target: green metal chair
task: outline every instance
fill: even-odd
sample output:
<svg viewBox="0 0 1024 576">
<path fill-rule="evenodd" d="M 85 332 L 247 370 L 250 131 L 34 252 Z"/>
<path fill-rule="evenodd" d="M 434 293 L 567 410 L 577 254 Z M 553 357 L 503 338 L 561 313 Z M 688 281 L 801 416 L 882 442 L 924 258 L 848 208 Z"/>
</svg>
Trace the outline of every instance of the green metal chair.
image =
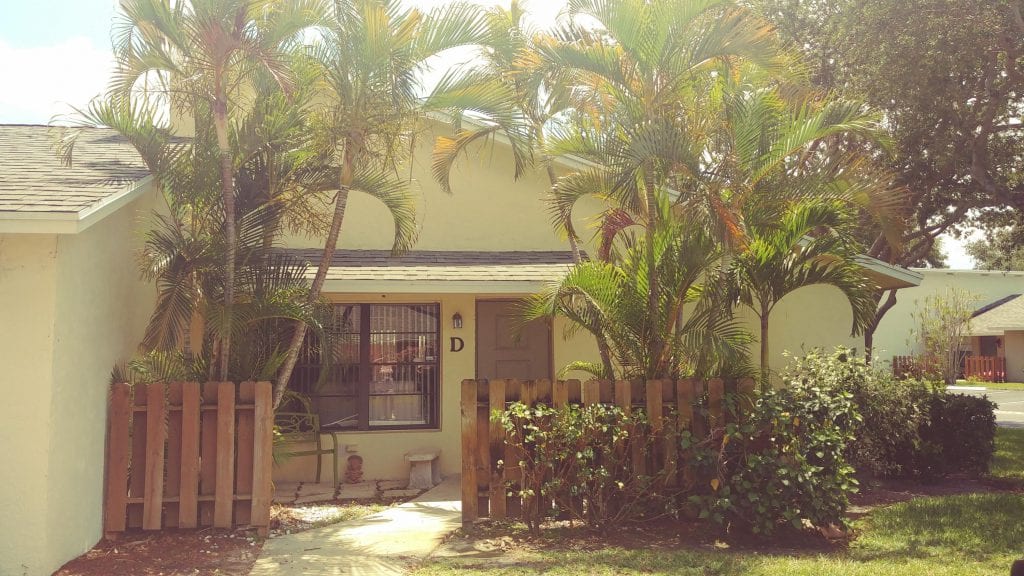
<svg viewBox="0 0 1024 576">
<path fill-rule="evenodd" d="M 281 444 L 283 448 L 283 453 L 286 457 L 305 456 L 316 456 L 316 482 L 319 483 L 321 478 L 321 455 L 328 454 L 333 455 L 333 475 L 334 485 L 338 486 L 338 448 L 337 439 L 334 434 L 328 434 L 331 440 L 331 447 L 324 447 L 320 427 L 319 415 L 309 412 L 276 412 L 275 417 L 275 423 L 281 435 Z M 301 444 L 312 443 L 314 448 L 290 450 L 288 446 Z"/>
</svg>

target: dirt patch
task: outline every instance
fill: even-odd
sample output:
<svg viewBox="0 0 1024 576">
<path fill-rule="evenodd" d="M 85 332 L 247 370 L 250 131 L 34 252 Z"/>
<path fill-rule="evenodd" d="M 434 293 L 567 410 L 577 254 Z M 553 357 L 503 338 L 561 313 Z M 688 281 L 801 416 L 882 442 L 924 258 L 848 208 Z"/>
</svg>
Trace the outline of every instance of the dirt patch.
<svg viewBox="0 0 1024 576">
<path fill-rule="evenodd" d="M 607 534 L 601 534 L 576 523 L 562 521 L 546 523 L 540 535 L 531 535 L 521 523 L 482 521 L 471 528 L 453 533 L 433 556 L 471 564 L 476 560 L 499 565 L 518 566 L 539 552 L 562 550 L 599 550 L 612 546 L 627 549 L 663 550 L 690 549 L 730 549 L 769 554 L 798 555 L 828 553 L 846 548 L 857 533 L 827 535 L 815 530 L 781 530 L 768 539 L 741 532 L 723 533 L 703 522 L 666 519 L 621 526 Z M 1022 491 L 1020 485 L 964 475 L 947 477 L 930 483 L 911 481 L 878 481 L 864 486 L 863 491 L 851 498 L 850 517 L 855 518 L 865 515 L 875 508 L 920 497 L 976 493 Z"/>
<path fill-rule="evenodd" d="M 225 576 L 248 575 L 263 546 L 263 539 L 256 536 L 253 531 L 243 530 L 236 531 L 204 529 L 185 531 L 169 530 L 155 533 L 136 531 L 126 532 L 115 541 L 102 541 L 90 551 L 66 564 L 54 576 Z M 357 519 L 383 510 L 404 500 L 375 500 L 357 501 L 346 500 L 298 505 L 273 505 L 271 511 L 271 537 L 295 533 L 335 523 Z"/>
<path fill-rule="evenodd" d="M 200 531 L 165 531 L 157 533 L 127 532 L 115 541 L 102 541 L 87 553 L 73 560 L 56 572 L 54 576 L 109 576 L 113 575 L 164 576 L 224 576 L 245 575 L 249 573 L 262 546 L 262 540 L 249 531 L 236 532 L 208 529 Z"/>
</svg>

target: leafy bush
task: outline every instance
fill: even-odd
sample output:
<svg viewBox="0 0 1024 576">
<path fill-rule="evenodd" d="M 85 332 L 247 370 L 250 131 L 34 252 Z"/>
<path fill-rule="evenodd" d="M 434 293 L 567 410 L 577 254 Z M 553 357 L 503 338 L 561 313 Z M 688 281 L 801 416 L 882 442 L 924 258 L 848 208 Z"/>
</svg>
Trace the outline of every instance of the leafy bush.
<svg viewBox="0 0 1024 576">
<path fill-rule="evenodd" d="M 858 472 L 881 477 L 889 477 L 914 474 L 921 443 L 919 430 L 928 420 L 929 403 L 933 393 L 929 385 L 915 380 L 896 380 L 889 371 L 875 368 L 843 348 L 838 348 L 829 355 L 820 350 L 813 350 L 802 357 L 795 358 L 787 371 L 785 380 L 850 393 L 861 419 L 853 431 L 854 439 L 848 446 L 846 456 Z"/>
<path fill-rule="evenodd" d="M 663 471 L 653 475 L 636 474 L 632 458 L 648 459 L 652 445 L 649 422 L 642 411 L 627 413 L 617 407 L 604 405 L 570 406 L 557 409 L 541 405 L 530 407 L 518 402 L 494 416 L 505 430 L 507 443 L 519 450 L 520 462 L 502 464 L 521 466 L 523 482 L 516 493 L 524 499 L 523 518 L 530 530 L 536 532 L 545 517 L 564 513 L 602 531 L 617 523 L 646 517 L 666 510 L 667 498 L 663 493 L 665 476 Z"/>
<path fill-rule="evenodd" d="M 958 472 L 983 473 L 988 471 L 995 449 L 996 422 L 994 412 L 996 405 L 986 397 L 942 393 L 933 395 L 930 400 L 928 422 L 922 426 L 920 433 L 923 447 L 918 458 L 917 468 L 922 475 L 929 477 Z"/>
<path fill-rule="evenodd" d="M 721 438 L 694 444 L 691 436 L 683 434 L 683 447 L 691 452 L 698 464 L 698 477 L 708 479 L 689 500 L 699 510 L 699 516 L 724 526 L 745 528 L 759 534 L 770 534 L 784 524 L 800 529 L 808 523 L 814 526 L 844 525 L 849 495 L 858 490 L 853 468 L 846 461 L 845 454 L 859 418 L 849 393 L 796 381 L 781 390 L 764 392 L 756 402 L 753 413 L 745 422 L 728 424 Z"/>
<path fill-rule="evenodd" d="M 856 439 L 847 446 L 848 461 L 860 472 L 884 477 L 905 476 L 933 477 L 954 472 L 984 472 L 993 455 L 995 427 L 994 405 L 986 399 L 946 393 L 943 385 L 911 380 L 897 381 L 888 371 L 874 368 L 841 347 L 829 354 L 816 350 L 794 360 L 787 373 L 787 380 L 850 393 L 862 419 L 853 432 Z"/>
</svg>

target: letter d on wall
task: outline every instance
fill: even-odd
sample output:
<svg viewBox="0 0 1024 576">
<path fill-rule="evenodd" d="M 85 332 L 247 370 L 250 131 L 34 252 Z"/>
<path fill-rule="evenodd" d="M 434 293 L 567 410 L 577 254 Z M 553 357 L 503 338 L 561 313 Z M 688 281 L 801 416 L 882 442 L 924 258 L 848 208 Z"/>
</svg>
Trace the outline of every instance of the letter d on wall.
<svg viewBox="0 0 1024 576">
<path fill-rule="evenodd" d="M 458 337 L 450 337 L 450 352 L 458 352 L 464 349 L 464 342 L 462 338 Z"/>
</svg>

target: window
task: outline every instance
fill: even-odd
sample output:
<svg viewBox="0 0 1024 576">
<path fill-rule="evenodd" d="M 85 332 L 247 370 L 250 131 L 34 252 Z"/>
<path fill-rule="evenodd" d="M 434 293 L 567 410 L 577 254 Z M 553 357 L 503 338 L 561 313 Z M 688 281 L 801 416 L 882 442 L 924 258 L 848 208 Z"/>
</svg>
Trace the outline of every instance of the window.
<svg viewBox="0 0 1024 576">
<path fill-rule="evenodd" d="M 293 389 L 308 395 L 320 416 L 322 428 L 330 429 L 381 429 L 436 428 L 438 424 L 439 355 L 439 304 L 384 305 L 372 304 L 336 304 L 328 336 L 323 343 L 313 336 L 308 337 L 291 381 Z M 327 362 L 322 362 L 324 353 L 331 354 Z"/>
</svg>

